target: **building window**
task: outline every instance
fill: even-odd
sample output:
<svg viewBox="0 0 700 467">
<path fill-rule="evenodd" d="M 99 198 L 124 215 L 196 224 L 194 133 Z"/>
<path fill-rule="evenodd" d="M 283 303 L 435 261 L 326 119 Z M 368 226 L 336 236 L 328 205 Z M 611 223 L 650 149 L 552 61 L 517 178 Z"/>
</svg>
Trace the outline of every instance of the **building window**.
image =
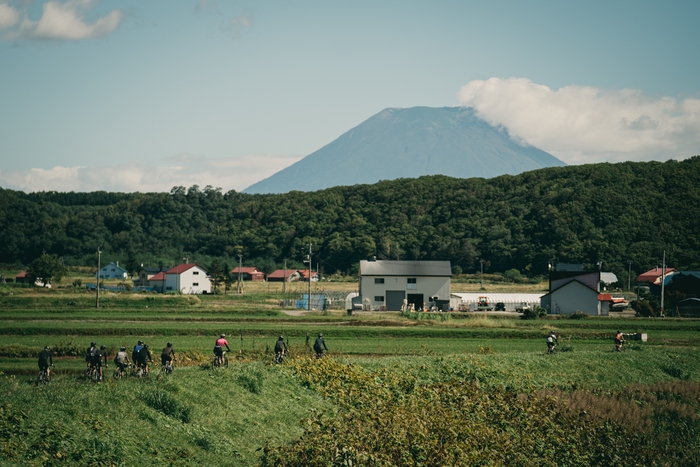
<svg viewBox="0 0 700 467">
<path fill-rule="evenodd" d="M 113 272 L 117 271 L 113 268 L 110 270 Z"/>
<path fill-rule="evenodd" d="M 375 278 L 374 281 L 375 284 L 384 284 L 384 278 Z"/>
<path fill-rule="evenodd" d="M 384 296 L 374 296 L 374 301 L 377 302 L 384 302 Z"/>
<path fill-rule="evenodd" d="M 170 286 L 166 288 L 166 290 L 171 291 L 172 290 L 172 286 L 171 288 Z"/>
<path fill-rule="evenodd" d="M 200 273 L 198 271 L 194 271 L 193 274 L 193 275 L 197 275 Z"/>
<path fill-rule="evenodd" d="M 415 278 L 407 278 L 407 289 L 412 290 L 418 289 L 417 288 L 417 279 Z"/>
<path fill-rule="evenodd" d="M 195 287 L 199 286 L 199 284 L 197 283 L 193 283 L 194 288 Z"/>
</svg>

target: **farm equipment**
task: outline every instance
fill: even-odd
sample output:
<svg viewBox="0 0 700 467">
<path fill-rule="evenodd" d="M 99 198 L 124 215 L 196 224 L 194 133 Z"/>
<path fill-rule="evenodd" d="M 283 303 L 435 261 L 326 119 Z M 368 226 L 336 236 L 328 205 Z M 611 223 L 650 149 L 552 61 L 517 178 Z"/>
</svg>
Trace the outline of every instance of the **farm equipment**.
<svg viewBox="0 0 700 467">
<path fill-rule="evenodd" d="M 477 311 L 492 311 L 493 307 L 489 305 L 489 301 L 488 297 L 484 296 L 480 296 L 477 301 Z"/>
</svg>

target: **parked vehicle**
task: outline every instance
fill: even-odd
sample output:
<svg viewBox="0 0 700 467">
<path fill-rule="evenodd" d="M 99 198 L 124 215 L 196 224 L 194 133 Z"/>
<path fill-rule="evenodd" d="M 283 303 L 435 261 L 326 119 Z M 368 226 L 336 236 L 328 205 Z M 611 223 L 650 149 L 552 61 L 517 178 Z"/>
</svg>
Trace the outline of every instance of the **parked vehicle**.
<svg viewBox="0 0 700 467">
<path fill-rule="evenodd" d="M 477 305 L 477 311 L 493 311 L 493 306 L 489 305 L 489 301 L 487 296 L 481 296 L 478 298 Z"/>
<path fill-rule="evenodd" d="M 506 303 L 500 302 L 496 302 L 494 310 L 497 311 L 506 311 L 505 304 Z"/>
<path fill-rule="evenodd" d="M 516 305 L 515 310 L 516 312 L 523 313 L 526 311 L 530 311 L 532 309 L 531 308 L 528 303 L 524 302 L 522 302 L 518 305 Z"/>
</svg>

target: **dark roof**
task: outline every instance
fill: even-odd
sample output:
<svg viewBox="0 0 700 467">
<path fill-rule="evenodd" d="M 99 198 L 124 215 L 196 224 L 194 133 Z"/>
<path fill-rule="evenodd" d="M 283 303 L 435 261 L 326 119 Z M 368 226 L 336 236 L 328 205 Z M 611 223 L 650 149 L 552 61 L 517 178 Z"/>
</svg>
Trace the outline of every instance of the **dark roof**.
<svg viewBox="0 0 700 467">
<path fill-rule="evenodd" d="M 203 270 L 206 272 L 202 267 L 197 265 L 197 264 L 192 263 L 188 263 L 186 264 L 181 264 L 167 271 L 166 270 L 166 274 L 181 274 L 194 267 L 198 267 L 198 268 Z"/>
<path fill-rule="evenodd" d="M 141 271 L 145 271 L 147 273 L 156 273 L 161 272 L 162 269 L 158 267 L 143 267 L 142 266 Z"/>
<path fill-rule="evenodd" d="M 439 276 L 452 277 L 451 266 L 450 261 L 393 261 L 389 260 L 369 261 L 362 260 L 360 263 L 360 276 Z"/>
</svg>

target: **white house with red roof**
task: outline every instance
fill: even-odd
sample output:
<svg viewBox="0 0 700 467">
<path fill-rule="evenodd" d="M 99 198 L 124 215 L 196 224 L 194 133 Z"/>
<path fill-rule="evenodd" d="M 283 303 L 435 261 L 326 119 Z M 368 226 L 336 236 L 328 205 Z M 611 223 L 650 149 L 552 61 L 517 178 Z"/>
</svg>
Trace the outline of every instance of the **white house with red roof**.
<svg viewBox="0 0 700 467">
<path fill-rule="evenodd" d="M 284 270 L 282 269 L 278 269 L 271 273 L 267 276 L 268 281 L 272 282 L 276 281 L 281 282 L 289 282 L 298 281 L 301 277 L 298 271 L 293 269 L 288 269 Z"/>
<path fill-rule="evenodd" d="M 654 285 L 661 285 L 662 277 L 664 273 L 663 269 L 659 267 L 654 268 L 641 274 L 637 277 L 637 283 L 648 283 Z M 673 275 L 677 272 L 674 268 L 668 268 L 668 266 L 665 270 L 665 274 L 664 278 Z"/>
<path fill-rule="evenodd" d="M 211 292 L 211 283 L 208 277 L 207 271 L 203 268 L 195 264 L 181 264 L 165 272 L 165 293 L 179 291 L 184 294 L 199 294 Z"/>
<path fill-rule="evenodd" d="M 153 288 L 157 291 L 161 293 L 165 293 L 167 275 L 165 271 L 161 271 L 148 279 L 147 284 L 148 286 Z"/>
</svg>

